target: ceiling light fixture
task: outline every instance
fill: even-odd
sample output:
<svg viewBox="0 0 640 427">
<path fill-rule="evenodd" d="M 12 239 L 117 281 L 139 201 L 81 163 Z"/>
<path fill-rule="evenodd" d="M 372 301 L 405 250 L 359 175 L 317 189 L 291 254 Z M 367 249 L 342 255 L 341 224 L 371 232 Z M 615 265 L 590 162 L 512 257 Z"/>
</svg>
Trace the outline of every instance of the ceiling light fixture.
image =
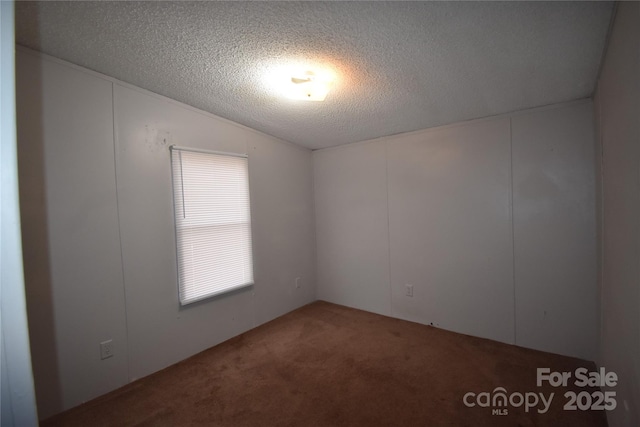
<svg viewBox="0 0 640 427">
<path fill-rule="evenodd" d="M 278 60 L 259 66 L 263 90 L 273 96 L 279 98 L 286 98 L 294 100 L 317 101 L 323 101 L 338 79 L 338 75 L 335 70 L 333 64 L 327 63 L 313 63 L 290 60 Z"/>
<path fill-rule="evenodd" d="M 302 74 L 295 75 L 291 77 L 291 81 L 288 90 L 288 96 L 293 99 L 312 101 L 324 101 L 332 83 L 333 83 L 333 77 L 328 73 L 316 73 L 312 71 L 307 71 Z"/>
</svg>

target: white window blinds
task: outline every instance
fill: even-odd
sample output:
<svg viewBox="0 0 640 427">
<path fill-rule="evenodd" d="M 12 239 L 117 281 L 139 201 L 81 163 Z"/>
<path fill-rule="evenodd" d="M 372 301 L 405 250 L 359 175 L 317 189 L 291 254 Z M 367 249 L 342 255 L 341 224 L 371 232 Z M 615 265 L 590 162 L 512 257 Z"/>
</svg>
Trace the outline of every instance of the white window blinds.
<svg viewBox="0 0 640 427">
<path fill-rule="evenodd" d="M 179 295 L 181 306 L 209 297 L 253 284 L 252 252 L 248 168 L 248 160 L 246 156 L 194 151 L 174 146 L 171 150 L 178 268 Z"/>
</svg>

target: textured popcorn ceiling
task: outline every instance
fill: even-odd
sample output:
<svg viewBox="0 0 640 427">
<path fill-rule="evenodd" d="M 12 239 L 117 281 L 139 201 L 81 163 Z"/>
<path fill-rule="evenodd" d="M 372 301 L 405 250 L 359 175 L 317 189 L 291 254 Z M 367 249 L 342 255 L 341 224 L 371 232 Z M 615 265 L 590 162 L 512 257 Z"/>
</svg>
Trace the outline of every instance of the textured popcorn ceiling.
<svg viewBox="0 0 640 427">
<path fill-rule="evenodd" d="M 595 84 L 613 3 L 516 2 L 432 3 L 410 2 L 77 2 L 16 2 L 16 35 L 18 43 L 169 97 L 283 139 L 315 149 L 591 96 Z M 336 83 L 324 102 L 293 101 L 280 96 L 264 82 L 271 71 L 292 62 L 331 68 L 337 75 Z"/>
</svg>

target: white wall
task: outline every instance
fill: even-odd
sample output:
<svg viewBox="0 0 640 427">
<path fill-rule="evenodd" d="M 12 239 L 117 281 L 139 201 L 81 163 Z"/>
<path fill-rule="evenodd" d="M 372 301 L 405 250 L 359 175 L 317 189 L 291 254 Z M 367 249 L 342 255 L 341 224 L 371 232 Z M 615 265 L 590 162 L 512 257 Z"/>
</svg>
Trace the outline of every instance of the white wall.
<svg viewBox="0 0 640 427">
<path fill-rule="evenodd" d="M 115 107 L 118 196 L 126 297 L 129 352 L 129 375 L 133 379 L 142 377 L 296 308 L 315 299 L 314 276 L 314 245 L 311 188 L 311 156 L 309 151 L 227 122 L 117 83 L 114 88 L 114 103 Z M 255 287 L 181 308 L 177 302 L 175 252 L 169 144 L 215 150 L 249 154 L 249 163 L 254 252 Z M 301 277 L 304 284 L 299 290 L 295 288 L 295 277 Z"/>
<path fill-rule="evenodd" d="M 389 230 L 391 254 L 391 279 L 393 315 L 401 318 L 506 342 L 513 342 L 513 322 L 505 320 L 513 318 L 513 271 L 510 218 L 509 119 L 501 119 L 401 136 L 388 141 Z M 405 295 L 405 284 L 414 285 L 413 298 Z"/>
<path fill-rule="evenodd" d="M 0 188 L 0 424 L 4 427 L 28 427 L 37 425 L 36 407 L 31 362 L 26 309 L 21 245 L 16 132 L 14 52 L 14 4 L 10 1 L 2 1 L 0 5 L 0 169 L 1 173 Z"/>
<path fill-rule="evenodd" d="M 579 102 L 411 133 L 314 152 L 318 273 L 318 297 L 329 301 L 465 333 L 572 356 L 594 359 L 597 337 L 596 311 L 597 306 L 592 102 Z M 574 240 L 554 246 L 558 235 Z M 413 297 L 405 295 L 405 284 L 413 284 Z M 553 329 L 544 324 L 553 321 Z"/>
<path fill-rule="evenodd" d="M 517 343 L 523 346 L 558 353 L 578 356 L 592 360 L 596 357 L 599 310 L 597 286 L 597 254 L 596 250 L 594 120 L 592 103 L 584 103 L 573 107 L 548 110 L 519 115 L 512 118 L 514 222 L 516 315 Z"/>
<path fill-rule="evenodd" d="M 618 7 L 597 89 L 595 100 L 598 118 L 599 140 L 598 148 L 601 152 L 602 190 L 601 198 L 602 271 L 601 281 L 602 315 L 602 331 L 599 364 L 609 370 L 617 372 L 620 382 L 613 390 L 617 393 L 618 408 L 608 414 L 609 426 L 640 426 L 640 79 L 640 2 L 620 2 Z"/>
<path fill-rule="evenodd" d="M 37 398 L 41 417 L 75 405 L 126 383 L 127 377 L 126 329 L 114 167 L 111 82 L 19 51 L 17 57 L 17 87 L 18 145 L 25 274 L 30 331 Z M 117 355 L 110 359 L 100 361 L 99 343 L 109 338 L 114 339 Z"/>
<path fill-rule="evenodd" d="M 306 150 L 84 69 L 21 49 L 18 54 L 18 113 L 22 209 L 29 319 L 40 417 L 47 417 L 156 371 L 314 300 L 315 292 L 314 242 L 311 153 Z M 255 286 L 248 289 L 180 308 L 177 297 L 175 250 L 169 152 L 170 144 L 237 152 L 248 152 L 252 208 L 255 273 Z M 100 361 L 99 342 L 114 339 L 115 357 Z M 302 277 L 302 287 L 295 290 L 295 277 Z"/>
<path fill-rule="evenodd" d="M 318 299 L 330 301 L 338 301 L 342 304 L 385 315 L 391 315 L 391 305 L 389 284 L 389 263 L 385 144 L 374 142 L 369 144 L 351 144 L 339 149 L 315 151 L 313 156 L 315 189 L 318 282 L 323 284 L 318 289 Z"/>
</svg>

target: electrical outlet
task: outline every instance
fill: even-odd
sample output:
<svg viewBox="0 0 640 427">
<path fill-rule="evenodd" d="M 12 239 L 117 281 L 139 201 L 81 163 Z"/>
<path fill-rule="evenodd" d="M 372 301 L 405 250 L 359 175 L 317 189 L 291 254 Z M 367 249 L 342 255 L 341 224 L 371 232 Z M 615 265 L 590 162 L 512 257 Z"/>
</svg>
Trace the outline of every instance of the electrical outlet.
<svg viewBox="0 0 640 427">
<path fill-rule="evenodd" d="M 111 357 L 114 355 L 114 351 L 113 340 L 108 340 L 100 343 L 100 347 L 101 359 L 106 359 Z"/>
<path fill-rule="evenodd" d="M 413 285 L 411 284 L 407 284 L 405 285 L 406 289 L 406 293 L 405 291 L 406 296 L 413 297 Z"/>
<path fill-rule="evenodd" d="M 298 289 L 301 287 L 301 277 L 296 277 L 295 280 L 295 288 Z"/>
</svg>

